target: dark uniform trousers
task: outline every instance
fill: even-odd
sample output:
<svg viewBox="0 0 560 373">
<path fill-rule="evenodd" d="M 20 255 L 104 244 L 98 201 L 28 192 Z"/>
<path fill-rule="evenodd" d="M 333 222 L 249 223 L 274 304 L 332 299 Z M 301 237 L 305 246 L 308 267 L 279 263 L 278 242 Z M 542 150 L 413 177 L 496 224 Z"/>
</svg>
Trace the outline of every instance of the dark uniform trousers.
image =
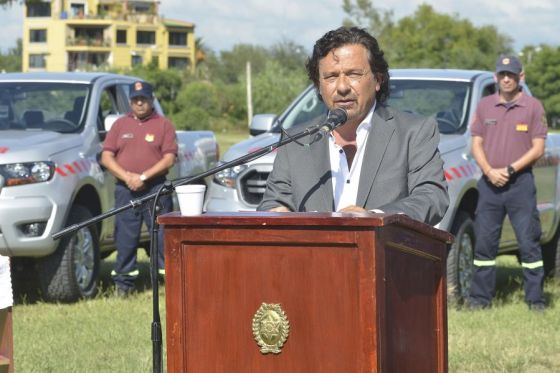
<svg viewBox="0 0 560 373">
<path fill-rule="evenodd" d="M 530 304 L 544 304 L 543 289 L 544 274 L 541 249 L 539 242 L 541 234 L 539 214 L 536 205 L 536 190 L 533 174 L 529 169 L 513 176 L 509 183 L 505 187 L 499 188 L 494 186 L 484 177 L 478 181 L 479 199 L 476 212 L 475 225 L 476 238 L 475 249 L 474 271 L 470 294 L 470 302 L 476 304 L 484 306 L 490 305 L 492 299 L 495 295 L 496 279 L 496 257 L 504 219 L 507 213 L 514 230 L 519 247 L 523 274 L 525 297 L 526 302 Z"/>
<path fill-rule="evenodd" d="M 139 274 L 137 263 L 137 251 L 143 221 L 151 232 L 152 227 L 152 211 L 153 201 L 152 201 L 141 206 L 137 209 L 128 209 L 116 215 L 115 226 L 115 242 L 117 249 L 117 258 L 114 270 L 112 272 L 112 277 L 116 285 L 122 289 L 129 289 L 134 286 L 134 282 Z M 164 179 L 162 182 L 152 184 L 150 187 L 138 192 L 132 192 L 123 183 L 117 183 L 115 191 L 115 206 L 118 207 L 129 204 L 131 200 L 135 200 L 143 197 L 146 195 L 156 193 L 163 183 Z M 172 211 L 172 198 L 169 194 L 159 198 L 159 209 L 158 214 L 168 213 Z M 164 268 L 163 239 L 163 229 L 160 227 L 158 234 L 158 266 L 161 272 Z"/>
</svg>

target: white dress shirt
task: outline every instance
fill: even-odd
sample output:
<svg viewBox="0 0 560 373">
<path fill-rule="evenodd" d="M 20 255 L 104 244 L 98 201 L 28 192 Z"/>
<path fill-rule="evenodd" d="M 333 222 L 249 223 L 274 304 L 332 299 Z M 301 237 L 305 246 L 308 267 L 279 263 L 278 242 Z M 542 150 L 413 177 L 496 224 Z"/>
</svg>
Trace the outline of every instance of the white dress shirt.
<svg viewBox="0 0 560 373">
<path fill-rule="evenodd" d="M 376 105 L 374 104 L 370 111 L 356 130 L 356 143 L 357 149 L 350 170 L 348 167 L 348 163 L 346 155 L 342 147 L 336 144 L 334 136 L 330 132 L 329 141 L 329 148 L 330 162 L 332 175 L 331 179 L 333 188 L 333 194 L 335 205 L 335 211 L 356 204 L 357 195 L 367 139 L 370 131 L 373 114 Z"/>
</svg>

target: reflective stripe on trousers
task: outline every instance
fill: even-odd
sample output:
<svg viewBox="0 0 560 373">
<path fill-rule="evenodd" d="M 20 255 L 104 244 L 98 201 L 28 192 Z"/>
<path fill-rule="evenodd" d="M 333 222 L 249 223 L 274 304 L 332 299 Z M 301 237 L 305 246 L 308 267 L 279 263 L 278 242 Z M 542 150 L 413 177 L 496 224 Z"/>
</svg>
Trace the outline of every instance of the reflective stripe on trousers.
<svg viewBox="0 0 560 373">
<path fill-rule="evenodd" d="M 484 177 L 478 181 L 479 198 L 475 216 L 475 232 L 476 236 L 473 275 L 470 292 L 469 302 L 484 305 L 489 305 L 496 292 L 496 259 L 499 242 L 505 217 L 508 216 L 515 233 L 518 242 L 523 273 L 523 282 L 525 293 L 525 299 L 527 303 L 544 303 L 543 291 L 544 273 L 542 262 L 542 256 L 540 242 L 541 230 L 539 213 L 536 207 L 536 191 L 533 175 L 529 170 L 513 176 L 511 182 L 504 187 L 500 188 L 494 186 Z"/>
</svg>

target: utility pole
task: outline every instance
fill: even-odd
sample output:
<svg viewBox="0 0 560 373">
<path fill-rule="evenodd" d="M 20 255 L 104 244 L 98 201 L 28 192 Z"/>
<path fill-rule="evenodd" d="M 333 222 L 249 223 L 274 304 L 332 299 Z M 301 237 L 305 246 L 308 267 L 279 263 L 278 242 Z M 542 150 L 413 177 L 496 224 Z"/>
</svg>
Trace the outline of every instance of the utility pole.
<svg viewBox="0 0 560 373">
<path fill-rule="evenodd" d="M 248 123 L 248 127 L 250 127 L 253 115 L 252 94 L 251 72 L 251 65 L 250 61 L 246 61 L 246 73 L 247 79 L 246 77 L 247 85 L 247 107 Z"/>
</svg>

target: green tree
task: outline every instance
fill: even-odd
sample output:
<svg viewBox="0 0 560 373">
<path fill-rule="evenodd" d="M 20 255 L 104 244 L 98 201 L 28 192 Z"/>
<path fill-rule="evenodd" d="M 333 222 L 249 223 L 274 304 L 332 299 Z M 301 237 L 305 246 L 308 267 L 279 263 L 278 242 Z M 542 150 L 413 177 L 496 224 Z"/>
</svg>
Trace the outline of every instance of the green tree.
<svg viewBox="0 0 560 373">
<path fill-rule="evenodd" d="M 16 47 L 9 49 L 8 54 L 0 54 L 0 72 L 4 71 L 7 72 L 20 72 L 22 68 L 22 41 L 20 37 L 16 43 Z"/>
<path fill-rule="evenodd" d="M 540 99 L 545 109 L 549 125 L 557 128 L 560 124 L 560 47 L 554 47 L 546 45 L 542 45 L 538 47 L 526 46 L 522 52 L 522 61 L 524 65 L 525 75 L 526 80 L 534 96 Z"/>
<path fill-rule="evenodd" d="M 385 45 L 387 40 L 384 39 L 388 37 L 394 25 L 393 18 L 393 10 L 385 10 L 374 7 L 371 0 L 343 0 L 343 10 L 348 16 L 343 22 L 344 26 L 348 27 L 353 26 L 357 26 L 365 28 L 373 35 L 377 38 L 381 45 Z"/>
<path fill-rule="evenodd" d="M 470 69 L 492 69 L 496 58 L 499 54 L 512 51 L 512 40 L 509 36 L 499 33 L 494 26 L 475 27 L 469 20 L 460 18 L 457 14 L 451 15 L 436 12 L 430 5 L 423 4 L 418 7 L 413 15 L 404 17 L 395 23 L 391 20 L 392 13 L 388 12 L 382 12 L 374 8 L 371 0 L 344 0 L 343 8 L 349 16 L 345 21 L 345 25 L 354 25 L 368 28 L 379 40 L 391 67 L 465 68 Z"/>
<path fill-rule="evenodd" d="M 212 78 L 220 80 L 228 84 L 238 83 L 240 78 L 245 73 L 247 61 L 251 62 L 252 73 L 257 74 L 263 69 L 266 62 L 270 57 L 270 53 L 265 47 L 246 44 L 238 44 L 233 47 L 231 51 L 222 51 L 219 58 L 207 58 L 206 62 L 209 66 Z"/>
<path fill-rule="evenodd" d="M 174 123 L 177 129 L 194 130 L 207 129 L 211 129 L 211 118 L 219 117 L 223 113 L 222 106 L 223 99 L 215 85 L 209 82 L 201 81 L 195 81 L 185 85 L 184 89 L 180 91 L 176 99 L 179 110 L 171 116 Z"/>
<path fill-rule="evenodd" d="M 305 87 L 309 82 L 303 70 L 290 69 L 276 60 L 271 60 L 266 63 L 263 71 L 252 79 L 253 85 L 252 89 L 253 95 L 254 113 L 273 113 L 280 114 L 287 106 Z"/>
<path fill-rule="evenodd" d="M 285 69 L 297 71 L 304 71 L 305 62 L 307 58 L 306 50 L 301 46 L 290 40 L 283 40 L 273 45 L 270 49 L 270 58 L 275 61 L 281 64 Z"/>
</svg>

